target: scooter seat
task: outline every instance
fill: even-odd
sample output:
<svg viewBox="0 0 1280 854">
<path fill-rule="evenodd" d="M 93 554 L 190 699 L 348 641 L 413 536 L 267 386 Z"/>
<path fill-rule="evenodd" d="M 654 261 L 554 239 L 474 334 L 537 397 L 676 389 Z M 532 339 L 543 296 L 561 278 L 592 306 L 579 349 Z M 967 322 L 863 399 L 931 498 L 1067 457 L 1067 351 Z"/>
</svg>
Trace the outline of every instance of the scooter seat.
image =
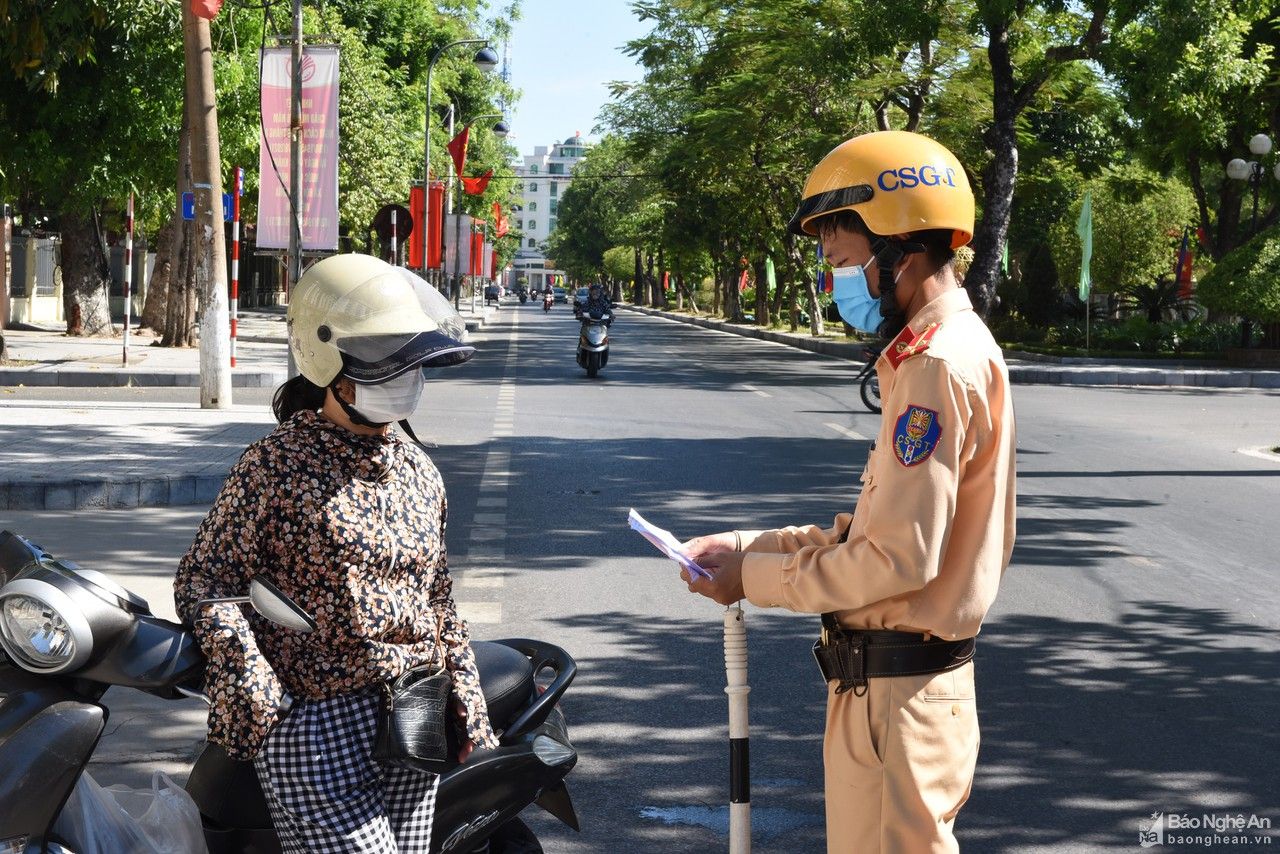
<svg viewBox="0 0 1280 854">
<path fill-rule="evenodd" d="M 472 641 L 471 645 L 475 655 L 480 676 L 482 692 L 485 698 L 492 726 L 496 730 L 505 729 L 527 705 L 534 695 L 534 674 L 529 659 L 524 653 L 503 644 L 494 642 Z"/>
</svg>

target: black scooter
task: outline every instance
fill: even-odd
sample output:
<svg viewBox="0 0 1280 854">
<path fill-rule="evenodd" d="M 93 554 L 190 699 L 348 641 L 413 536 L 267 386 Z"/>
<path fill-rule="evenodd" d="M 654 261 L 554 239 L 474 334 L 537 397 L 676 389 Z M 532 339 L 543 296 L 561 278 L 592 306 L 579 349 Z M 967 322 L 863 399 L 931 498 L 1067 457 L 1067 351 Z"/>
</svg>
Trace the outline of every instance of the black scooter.
<svg viewBox="0 0 1280 854">
<path fill-rule="evenodd" d="M 883 346 L 867 346 L 862 352 L 867 361 L 855 379 L 860 382 L 860 396 L 865 406 L 873 413 L 881 414 L 881 402 L 878 376 L 875 369 L 876 363 L 882 351 Z"/>
<path fill-rule="evenodd" d="M 59 560 L 15 533 L 0 531 L 0 789 L 0 852 L 75 852 L 50 831 L 99 742 L 109 711 L 100 700 L 110 685 L 132 687 L 166 699 L 202 696 L 205 661 L 189 628 L 154 616 L 145 601 L 101 573 Z M 517 814 L 533 802 L 576 830 L 579 824 L 564 781 L 578 760 L 557 702 L 576 674 L 576 664 L 564 650 L 532 639 L 473 642 L 491 720 L 501 734 L 498 749 L 476 749 L 466 762 L 441 774 L 430 853 L 534 854 L 543 848 Z M 210 854 L 273 854 L 282 851 L 252 764 L 231 760 L 221 748 L 209 744 L 196 760 L 186 787 L 200 810 Z M 310 618 L 270 585 L 255 581 L 247 602 L 266 618 L 304 631 Z M 554 676 L 544 690 L 533 679 L 546 669 Z"/>
</svg>

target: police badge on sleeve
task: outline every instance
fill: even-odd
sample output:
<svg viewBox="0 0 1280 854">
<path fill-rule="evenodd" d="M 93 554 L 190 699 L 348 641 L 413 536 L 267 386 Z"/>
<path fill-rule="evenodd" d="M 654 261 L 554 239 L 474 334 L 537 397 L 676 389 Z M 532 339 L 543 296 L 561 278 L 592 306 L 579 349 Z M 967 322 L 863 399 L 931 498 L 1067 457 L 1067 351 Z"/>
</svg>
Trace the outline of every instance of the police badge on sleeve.
<svg viewBox="0 0 1280 854">
<path fill-rule="evenodd" d="M 941 435 L 941 428 L 938 413 L 925 407 L 910 405 L 896 420 L 893 439 L 893 453 L 900 463 L 907 467 L 913 466 L 924 462 L 933 454 Z"/>
</svg>

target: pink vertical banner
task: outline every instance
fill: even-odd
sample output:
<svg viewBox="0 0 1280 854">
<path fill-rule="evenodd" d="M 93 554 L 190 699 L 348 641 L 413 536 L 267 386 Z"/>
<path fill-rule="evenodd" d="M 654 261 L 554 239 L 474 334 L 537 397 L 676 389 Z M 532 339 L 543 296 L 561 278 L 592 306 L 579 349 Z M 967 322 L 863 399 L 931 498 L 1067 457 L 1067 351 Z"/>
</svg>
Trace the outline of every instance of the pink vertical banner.
<svg viewBox="0 0 1280 854">
<path fill-rule="evenodd" d="M 337 46 L 304 46 L 302 65 L 302 191 L 300 195 L 301 239 L 303 250 L 336 251 L 338 244 L 338 101 L 339 59 Z M 261 100 L 263 122 L 261 130 L 257 243 L 259 248 L 287 249 L 289 244 L 290 209 L 287 189 L 290 171 L 291 51 L 287 46 L 263 50 Z"/>
</svg>

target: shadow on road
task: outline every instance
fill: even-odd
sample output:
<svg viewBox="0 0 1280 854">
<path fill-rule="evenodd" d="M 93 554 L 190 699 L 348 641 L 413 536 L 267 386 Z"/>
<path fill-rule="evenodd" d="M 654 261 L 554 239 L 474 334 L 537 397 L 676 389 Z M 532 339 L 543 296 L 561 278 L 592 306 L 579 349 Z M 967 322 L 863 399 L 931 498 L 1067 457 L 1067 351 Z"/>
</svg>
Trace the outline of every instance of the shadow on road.
<svg viewBox="0 0 1280 854">
<path fill-rule="evenodd" d="M 1256 814 L 1280 825 L 1280 794 L 1274 765 L 1280 754 L 1280 732 L 1274 721 L 1280 705 L 1280 653 L 1275 632 L 1215 609 L 1185 607 L 1161 602 L 1127 603 L 1117 624 L 1026 616 L 1007 617 L 987 625 L 978 644 L 978 674 L 982 745 L 974 796 L 959 818 L 960 836 L 977 850 L 1007 852 L 1062 848 L 1134 850 L 1140 821 L 1154 812 Z"/>
</svg>

